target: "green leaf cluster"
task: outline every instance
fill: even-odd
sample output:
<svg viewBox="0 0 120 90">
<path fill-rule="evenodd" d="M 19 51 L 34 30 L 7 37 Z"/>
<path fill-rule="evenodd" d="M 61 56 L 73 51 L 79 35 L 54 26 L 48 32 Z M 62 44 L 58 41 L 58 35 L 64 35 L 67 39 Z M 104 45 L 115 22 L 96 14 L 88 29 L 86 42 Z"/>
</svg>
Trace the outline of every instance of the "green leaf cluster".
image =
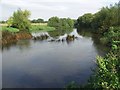
<svg viewBox="0 0 120 90">
<path fill-rule="evenodd" d="M 68 18 L 61 18 L 55 17 L 51 17 L 48 21 L 48 26 L 55 27 L 57 31 L 58 30 L 67 30 L 65 31 L 73 29 L 74 23 L 74 21 L 72 19 Z"/>
<path fill-rule="evenodd" d="M 24 11 L 20 9 L 18 10 L 17 11 L 13 13 L 13 17 L 11 18 L 13 18 L 12 27 L 18 28 L 20 31 L 28 31 L 29 30 L 31 25 L 29 19 L 28 19 L 30 15 L 30 12 L 28 10 L 24 10 Z"/>
</svg>

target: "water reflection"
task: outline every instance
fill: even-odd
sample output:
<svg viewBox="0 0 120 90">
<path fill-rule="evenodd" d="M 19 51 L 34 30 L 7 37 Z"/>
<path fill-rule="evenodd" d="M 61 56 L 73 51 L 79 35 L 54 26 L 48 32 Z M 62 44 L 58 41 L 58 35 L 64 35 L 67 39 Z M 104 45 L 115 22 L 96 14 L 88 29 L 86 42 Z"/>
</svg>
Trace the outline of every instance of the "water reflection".
<svg viewBox="0 0 120 90">
<path fill-rule="evenodd" d="M 8 51 L 13 48 L 16 47 L 20 49 L 18 50 L 24 51 L 22 50 L 26 50 L 30 48 L 30 44 L 31 40 L 20 40 L 14 43 L 7 44 L 3 46 L 2 47 L 1 51 L 3 51 L 3 52 L 7 50 Z"/>
<path fill-rule="evenodd" d="M 3 44 L 0 50 L 2 51 L 7 50 L 9 51 L 11 47 L 12 47 L 16 46 L 16 42 L 8 44 L 7 44 L 3 46 Z"/>
<path fill-rule="evenodd" d="M 76 40 L 70 42 L 66 41 L 60 42 L 49 42 L 46 40 L 41 41 L 29 40 L 24 40 L 20 41 L 15 44 L 9 49 L 4 49 L 3 53 L 2 51 L 3 56 L 2 60 L 3 66 L 2 72 L 3 74 L 3 78 L 2 84 L 3 82 L 3 88 L 52 88 L 52 87 L 56 88 L 63 87 L 69 83 L 69 82 L 74 81 L 78 83 L 83 84 L 87 83 L 87 81 L 92 73 L 91 68 L 95 68 L 96 66 L 94 62 L 96 59 L 96 55 L 99 55 L 99 48 L 96 48 L 94 44 L 94 42 L 91 37 L 88 38 L 84 37 L 83 38 L 75 39 Z M 21 52 L 22 49 L 22 54 Z"/>
<path fill-rule="evenodd" d="M 28 51 L 31 47 L 30 46 L 31 43 L 30 40 L 20 40 L 16 43 L 16 47 L 17 45 L 18 47 L 21 51 L 27 50 L 28 48 Z"/>
<path fill-rule="evenodd" d="M 98 55 L 105 56 L 105 54 L 109 52 L 109 47 L 106 46 L 101 44 L 97 37 L 99 36 L 95 34 L 94 34 L 92 29 L 82 29 L 78 30 L 79 32 L 78 33 L 84 37 L 87 38 L 91 38 L 93 42 L 93 46 L 96 48 L 96 52 L 100 54 Z"/>
</svg>

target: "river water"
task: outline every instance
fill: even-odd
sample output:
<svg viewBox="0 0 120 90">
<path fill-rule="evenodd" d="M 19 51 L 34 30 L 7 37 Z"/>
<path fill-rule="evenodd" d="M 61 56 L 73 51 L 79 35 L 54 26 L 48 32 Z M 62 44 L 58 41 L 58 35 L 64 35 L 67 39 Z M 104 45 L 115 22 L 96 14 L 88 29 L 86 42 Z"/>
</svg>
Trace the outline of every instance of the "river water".
<svg viewBox="0 0 120 90">
<path fill-rule="evenodd" d="M 92 73 L 92 68 L 93 70 L 96 66 L 95 61 L 96 63 L 96 56 L 99 55 L 104 55 L 105 51 L 100 48 L 97 48 L 91 36 L 79 36 L 83 38 L 74 39 L 76 40 L 69 42 L 63 41 L 65 42 L 49 42 L 46 40 L 41 41 L 37 40 L 21 40 L 17 42 L 17 43 L 3 48 L 2 53 L 2 87 L 5 88 L 55 88 L 64 87 L 71 82 L 74 81 L 79 84 L 83 84 L 87 83 L 87 81 Z"/>
</svg>

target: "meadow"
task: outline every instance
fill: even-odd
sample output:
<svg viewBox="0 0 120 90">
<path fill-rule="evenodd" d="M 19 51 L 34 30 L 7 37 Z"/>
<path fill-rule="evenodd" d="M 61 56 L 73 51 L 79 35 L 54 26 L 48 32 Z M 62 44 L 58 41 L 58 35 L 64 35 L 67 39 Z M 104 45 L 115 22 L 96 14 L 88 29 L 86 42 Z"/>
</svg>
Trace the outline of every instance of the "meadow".
<svg viewBox="0 0 120 90">
<path fill-rule="evenodd" d="M 31 26 L 29 31 L 32 32 L 43 31 L 47 32 L 50 31 L 54 31 L 56 29 L 53 27 L 47 26 L 47 23 L 31 23 Z M 0 26 L 3 28 L 0 30 L 4 31 L 8 31 L 13 33 L 21 31 L 19 29 L 11 27 L 8 27 L 7 24 L 1 24 Z"/>
</svg>

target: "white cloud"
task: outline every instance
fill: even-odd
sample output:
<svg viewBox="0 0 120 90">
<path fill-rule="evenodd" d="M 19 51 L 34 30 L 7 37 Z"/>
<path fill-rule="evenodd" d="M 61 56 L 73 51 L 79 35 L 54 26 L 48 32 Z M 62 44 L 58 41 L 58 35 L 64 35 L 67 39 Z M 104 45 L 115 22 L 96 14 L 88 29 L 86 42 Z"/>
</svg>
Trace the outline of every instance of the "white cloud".
<svg viewBox="0 0 120 90">
<path fill-rule="evenodd" d="M 111 3 L 117 2 L 119 0 L 2 0 L 0 4 L 1 7 L 2 5 L 2 17 L 3 19 L 7 19 L 15 10 L 19 8 L 23 9 L 27 9 L 31 11 L 32 15 L 31 16 L 32 20 L 34 18 L 38 18 L 40 17 L 46 19 L 47 19 L 52 16 L 67 17 L 76 18 L 81 15 L 88 12 L 94 13 L 100 9 L 102 7 L 110 4 Z"/>
</svg>

